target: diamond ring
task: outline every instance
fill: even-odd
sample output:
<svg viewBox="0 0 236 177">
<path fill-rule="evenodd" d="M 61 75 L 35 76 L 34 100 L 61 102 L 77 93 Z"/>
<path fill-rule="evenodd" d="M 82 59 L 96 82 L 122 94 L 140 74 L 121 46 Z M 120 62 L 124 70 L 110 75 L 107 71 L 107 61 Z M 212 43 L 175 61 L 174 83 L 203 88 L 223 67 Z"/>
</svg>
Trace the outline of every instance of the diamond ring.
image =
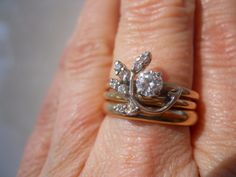
<svg viewBox="0 0 236 177">
<path fill-rule="evenodd" d="M 180 125 L 193 125 L 197 119 L 197 115 L 195 111 L 196 107 L 196 102 L 199 97 L 198 93 L 189 89 L 170 83 L 163 82 L 162 73 L 154 71 L 144 71 L 151 62 L 151 52 L 145 52 L 137 57 L 130 70 L 120 61 L 115 61 L 114 66 L 115 73 L 120 79 L 110 78 L 108 90 L 105 94 L 106 103 L 105 104 L 105 111 L 123 118 L 158 123 Z"/>
</svg>

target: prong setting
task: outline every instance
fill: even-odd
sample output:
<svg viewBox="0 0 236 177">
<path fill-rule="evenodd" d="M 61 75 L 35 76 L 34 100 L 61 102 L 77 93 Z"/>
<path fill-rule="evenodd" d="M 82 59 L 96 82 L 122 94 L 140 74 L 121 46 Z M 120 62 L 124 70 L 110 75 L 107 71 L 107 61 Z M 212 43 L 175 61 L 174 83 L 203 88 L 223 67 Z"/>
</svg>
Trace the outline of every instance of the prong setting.
<svg viewBox="0 0 236 177">
<path fill-rule="evenodd" d="M 130 71 L 121 61 L 115 61 L 114 66 L 115 73 L 119 78 L 121 80 L 115 79 L 111 79 L 109 84 L 110 88 L 116 90 L 124 99 L 128 101 L 127 103 L 117 104 L 112 107 L 114 111 L 123 115 L 136 115 L 140 112 L 152 114 L 161 114 L 170 108 L 176 101 L 179 97 L 182 92 L 183 91 L 179 88 L 171 94 L 171 96 L 167 95 L 167 100 L 166 104 L 159 108 L 151 108 L 141 104 L 138 100 L 138 97 L 158 97 L 163 89 L 163 81 L 161 72 L 149 71 L 144 71 L 146 67 L 150 64 L 151 60 L 151 52 L 145 52 L 137 57 Z"/>
</svg>

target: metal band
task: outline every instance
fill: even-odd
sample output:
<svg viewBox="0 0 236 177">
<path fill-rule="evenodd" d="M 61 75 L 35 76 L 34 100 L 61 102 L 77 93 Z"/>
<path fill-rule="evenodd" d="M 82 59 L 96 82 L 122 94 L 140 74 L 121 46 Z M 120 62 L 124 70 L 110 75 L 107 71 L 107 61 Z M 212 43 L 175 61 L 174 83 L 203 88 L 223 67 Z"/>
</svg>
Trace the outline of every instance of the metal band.
<svg viewBox="0 0 236 177">
<path fill-rule="evenodd" d="M 139 102 L 143 104 L 144 105 L 150 106 L 161 107 L 165 104 L 165 99 L 167 98 L 163 97 L 151 98 L 138 97 Z M 197 105 L 195 102 L 188 100 L 181 99 L 181 96 L 180 99 L 178 99 L 172 107 L 172 108 L 179 109 L 185 109 L 192 110 L 196 109 Z M 109 91 L 104 93 L 104 96 L 107 101 L 119 103 L 127 103 L 127 100 L 126 100 L 120 96 L 117 92 L 113 91 Z"/>
<path fill-rule="evenodd" d="M 159 115 L 154 115 L 142 114 L 134 115 L 134 116 L 122 114 L 113 109 L 115 105 L 111 103 L 105 103 L 104 107 L 105 111 L 106 112 L 111 115 L 113 115 L 116 117 L 131 120 L 141 121 L 145 122 L 163 124 L 174 125 L 189 126 L 193 125 L 196 123 L 197 119 L 197 115 L 194 111 L 180 110 L 169 110 Z"/>
<path fill-rule="evenodd" d="M 199 99 L 199 94 L 197 92 L 187 88 L 183 87 L 181 87 L 182 89 L 182 93 L 180 97 L 180 99 L 191 99 L 195 101 Z M 166 82 L 164 82 L 163 87 L 163 91 L 165 91 L 166 89 L 167 92 L 175 88 L 176 88 L 177 85 L 172 83 Z"/>
</svg>

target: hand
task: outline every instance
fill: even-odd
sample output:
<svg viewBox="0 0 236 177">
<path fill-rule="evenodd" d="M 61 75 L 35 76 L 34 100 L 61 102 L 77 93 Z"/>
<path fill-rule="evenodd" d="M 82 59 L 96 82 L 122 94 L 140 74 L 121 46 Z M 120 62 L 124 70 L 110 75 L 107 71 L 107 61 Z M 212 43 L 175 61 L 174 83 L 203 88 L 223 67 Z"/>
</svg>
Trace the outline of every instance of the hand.
<svg viewBox="0 0 236 177">
<path fill-rule="evenodd" d="M 40 115 L 37 124 L 26 148 L 18 176 L 46 176 L 67 177 L 71 176 L 120 177 L 184 176 L 189 177 L 201 176 L 205 177 L 226 176 L 236 176 L 236 111 L 235 107 L 236 99 L 236 0 L 201 0 L 194 2 L 194 0 L 122 0 L 120 4 L 118 0 L 87 0 L 75 32 L 64 53 L 59 68 Z M 141 123 L 105 116 L 103 110 L 103 95 L 114 57 L 129 65 L 137 55 L 147 50 L 151 51 L 153 56 L 151 67 L 162 71 L 167 76 L 166 80 L 187 87 L 194 89 L 200 93 L 200 101 L 198 105 L 199 122 L 191 130 L 186 127 Z"/>
</svg>

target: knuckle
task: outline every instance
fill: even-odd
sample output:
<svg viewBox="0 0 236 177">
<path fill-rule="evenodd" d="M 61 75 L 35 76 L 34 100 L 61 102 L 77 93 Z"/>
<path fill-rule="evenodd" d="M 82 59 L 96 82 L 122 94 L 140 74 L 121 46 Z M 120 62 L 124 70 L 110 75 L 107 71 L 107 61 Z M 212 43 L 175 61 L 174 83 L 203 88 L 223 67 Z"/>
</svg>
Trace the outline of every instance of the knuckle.
<svg viewBox="0 0 236 177">
<path fill-rule="evenodd" d="M 64 53 L 60 64 L 60 68 L 66 72 L 70 74 L 77 74 L 82 72 L 88 69 L 99 67 L 99 64 L 107 65 L 111 62 L 109 60 L 112 54 L 112 43 L 108 40 L 97 38 L 95 39 L 79 39 L 78 43 L 73 41 L 69 44 Z M 100 61 L 102 60 L 103 62 Z"/>
<path fill-rule="evenodd" d="M 145 30 L 149 31 L 159 29 L 166 29 L 181 30 L 186 30 L 189 25 L 191 19 L 194 12 L 194 3 L 190 3 L 190 1 L 182 0 L 177 0 L 167 1 L 161 0 L 155 1 L 157 0 L 145 0 L 147 1 L 141 0 L 137 1 L 131 0 L 127 0 L 127 6 L 123 9 L 123 17 L 126 22 L 127 23 L 131 24 L 130 27 L 136 29 L 141 30 Z"/>
<path fill-rule="evenodd" d="M 93 134 L 98 128 L 99 124 L 101 120 L 99 118 L 103 116 L 103 112 L 100 106 L 100 104 L 102 101 L 102 97 L 97 97 L 93 93 L 93 96 L 84 94 L 84 91 L 80 91 L 75 94 L 71 94 L 66 96 L 65 99 L 61 100 L 60 107 L 60 113 L 59 111 L 58 116 L 59 118 L 68 117 L 65 119 L 61 119 L 61 121 L 57 125 L 61 128 L 60 129 L 61 140 L 67 140 L 69 136 L 76 135 L 80 132 L 81 132 L 81 136 L 77 138 L 81 138 L 86 137 L 82 135 L 91 134 Z M 89 101 L 91 97 L 96 97 L 97 101 L 98 102 L 93 102 Z M 89 108 L 87 107 L 93 107 L 93 109 L 89 109 L 89 111 L 85 108 Z M 78 101 L 78 100 L 84 100 L 79 102 Z M 77 105 L 73 107 L 71 105 Z"/>
</svg>

